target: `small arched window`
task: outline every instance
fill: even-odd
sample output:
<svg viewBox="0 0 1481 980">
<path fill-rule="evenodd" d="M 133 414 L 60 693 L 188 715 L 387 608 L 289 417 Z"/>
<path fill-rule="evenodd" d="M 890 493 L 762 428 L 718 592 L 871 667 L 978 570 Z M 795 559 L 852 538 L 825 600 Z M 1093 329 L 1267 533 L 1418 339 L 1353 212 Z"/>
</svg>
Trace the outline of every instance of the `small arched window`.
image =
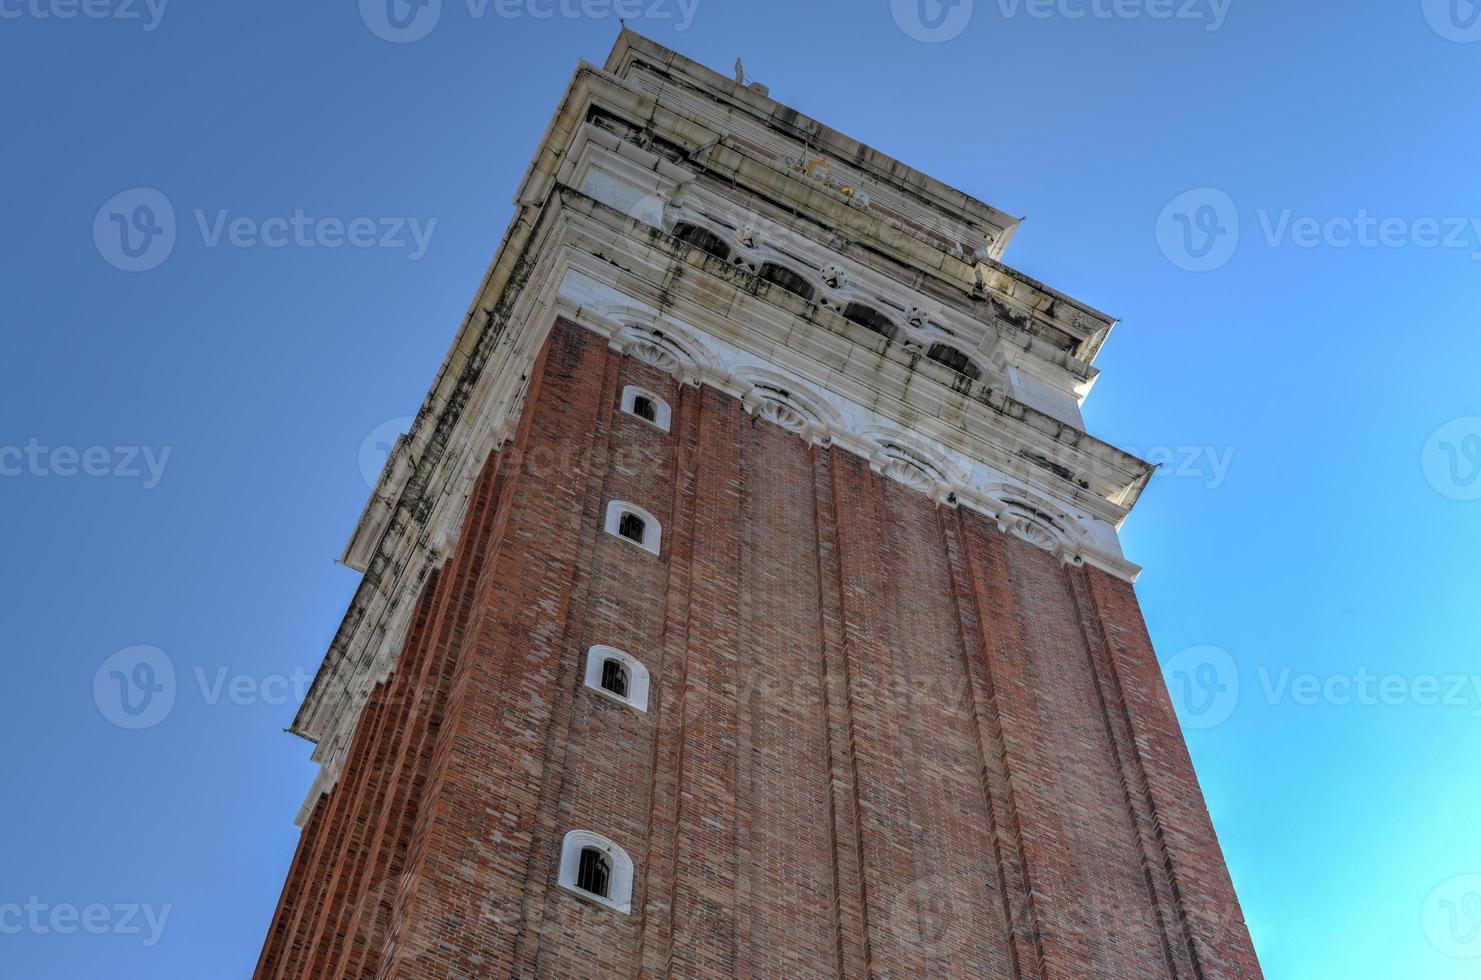
<svg viewBox="0 0 1481 980">
<path fill-rule="evenodd" d="M 611 870 L 611 863 L 603 852 L 596 847 L 589 846 L 582 848 L 579 858 L 577 876 L 577 888 L 603 898 L 609 898 Z"/>
<path fill-rule="evenodd" d="M 654 554 L 659 554 L 661 546 L 661 526 L 650 513 L 634 504 L 621 501 L 613 501 L 608 504 L 605 523 L 606 532 L 631 542 Z"/>
<path fill-rule="evenodd" d="M 650 694 L 651 678 L 648 670 L 641 662 L 628 654 L 613 647 L 598 645 L 588 650 L 584 676 L 584 687 L 639 711 L 646 712 Z"/>
<path fill-rule="evenodd" d="M 935 343 L 928 350 L 927 357 L 965 376 L 974 381 L 980 380 L 982 373 L 980 368 L 964 353 L 949 345 L 942 343 Z"/>
<path fill-rule="evenodd" d="M 558 881 L 561 887 L 583 898 L 624 914 L 630 914 L 634 876 L 632 861 L 625 851 L 607 838 L 589 831 L 574 830 L 567 833 L 563 839 Z"/>
<path fill-rule="evenodd" d="M 720 237 L 709 230 L 689 222 L 679 222 L 674 228 L 672 235 L 682 242 L 723 260 L 728 260 L 732 250 Z"/>
<path fill-rule="evenodd" d="M 622 411 L 642 419 L 665 431 L 669 431 L 672 417 L 671 409 L 667 402 L 652 392 L 638 387 L 630 385 L 624 388 L 622 396 Z"/>
<path fill-rule="evenodd" d="M 620 661 L 613 658 L 609 658 L 603 661 L 600 682 L 602 689 L 622 698 L 626 698 L 629 688 L 630 679 L 626 667 Z"/>
<path fill-rule="evenodd" d="M 815 294 L 813 286 L 797 273 L 783 266 L 769 262 L 763 264 L 757 274 L 761 279 L 774 284 L 811 302 Z"/>
<path fill-rule="evenodd" d="M 844 317 L 892 340 L 896 338 L 898 329 L 894 322 L 876 309 L 857 302 L 848 302 L 843 311 Z"/>
<path fill-rule="evenodd" d="M 631 513 L 625 513 L 620 516 L 618 527 L 618 535 L 640 544 L 643 542 L 646 528 L 646 521 L 638 515 Z"/>
</svg>

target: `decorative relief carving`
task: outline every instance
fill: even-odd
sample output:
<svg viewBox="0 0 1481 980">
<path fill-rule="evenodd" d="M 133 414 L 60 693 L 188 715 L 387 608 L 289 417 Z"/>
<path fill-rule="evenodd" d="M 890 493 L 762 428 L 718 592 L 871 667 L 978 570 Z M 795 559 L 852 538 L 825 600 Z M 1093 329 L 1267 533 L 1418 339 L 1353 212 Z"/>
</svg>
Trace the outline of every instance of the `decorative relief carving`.
<svg viewBox="0 0 1481 980">
<path fill-rule="evenodd" d="M 1063 561 L 1078 566 L 1083 564 L 1081 537 L 1074 525 L 1073 519 L 1064 514 L 1052 515 L 1030 504 L 1015 500 L 1007 500 L 997 518 L 999 530 L 1010 533 L 1054 554 Z"/>
<path fill-rule="evenodd" d="M 1004 529 L 1013 531 L 1026 540 L 1045 550 L 1053 551 L 1057 549 L 1059 543 L 1054 536 L 1045 528 L 1032 522 L 1020 518 L 1011 520 L 1005 523 Z"/>
<path fill-rule="evenodd" d="M 643 341 L 634 343 L 628 348 L 627 353 L 644 362 L 669 373 L 679 373 L 679 360 L 674 354 L 650 342 Z"/>
<path fill-rule="evenodd" d="M 757 404 L 756 412 L 758 416 L 774 423 L 789 431 L 799 434 L 805 434 L 808 428 L 808 419 L 793 407 L 779 400 L 763 399 Z"/>
<path fill-rule="evenodd" d="M 939 467 L 926 458 L 925 454 L 891 439 L 880 439 L 875 435 L 874 440 L 879 447 L 874 459 L 875 466 L 882 474 L 923 492 L 940 497 L 945 496 L 940 491 L 950 482 Z"/>
<path fill-rule="evenodd" d="M 895 458 L 888 460 L 881 472 L 886 476 L 920 491 L 928 492 L 935 488 L 937 482 L 921 466 L 909 460 L 902 458 Z"/>
<path fill-rule="evenodd" d="M 600 330 L 610 336 L 609 344 L 612 348 L 678 377 L 687 384 L 698 384 L 702 378 L 719 376 L 719 365 L 715 357 L 700 341 L 688 332 L 665 321 L 655 321 L 648 313 L 625 309 L 618 309 L 595 315 L 604 324 Z"/>
</svg>

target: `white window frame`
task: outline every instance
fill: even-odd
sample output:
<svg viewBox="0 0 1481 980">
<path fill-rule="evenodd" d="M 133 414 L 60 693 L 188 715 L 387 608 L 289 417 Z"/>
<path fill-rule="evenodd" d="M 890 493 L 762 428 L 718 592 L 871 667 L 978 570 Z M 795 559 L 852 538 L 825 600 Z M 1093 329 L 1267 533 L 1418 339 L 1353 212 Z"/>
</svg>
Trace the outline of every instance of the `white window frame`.
<svg viewBox="0 0 1481 980">
<path fill-rule="evenodd" d="M 573 829 L 564 836 L 558 874 L 558 883 L 560 887 L 586 900 L 612 909 L 624 915 L 630 914 L 634 876 L 633 862 L 624 850 L 609 839 L 590 831 Z M 581 888 L 577 884 L 581 852 L 589 846 L 601 851 L 611 862 L 611 872 L 608 881 L 610 896 L 602 896 Z"/>
<path fill-rule="evenodd" d="M 584 678 L 585 686 L 605 697 L 642 712 L 647 712 L 651 682 L 649 671 L 642 663 L 625 652 L 613 647 L 602 645 L 595 645 L 588 650 Z M 628 694 L 624 697 L 601 686 L 603 667 L 607 660 L 617 660 L 626 668 L 628 675 Z"/>
<path fill-rule="evenodd" d="M 605 531 L 623 541 L 658 555 L 661 551 L 662 529 L 657 519 L 645 509 L 627 501 L 612 500 L 607 506 L 605 522 Z M 622 517 L 630 512 L 644 521 L 644 533 L 642 542 L 637 542 L 619 533 L 619 528 Z"/>
<path fill-rule="evenodd" d="M 621 402 L 622 411 L 665 432 L 671 431 L 672 411 L 665 399 L 646 389 L 629 384 L 623 390 Z M 655 405 L 655 419 L 650 421 L 635 413 L 635 402 L 638 397 L 647 397 Z"/>
</svg>

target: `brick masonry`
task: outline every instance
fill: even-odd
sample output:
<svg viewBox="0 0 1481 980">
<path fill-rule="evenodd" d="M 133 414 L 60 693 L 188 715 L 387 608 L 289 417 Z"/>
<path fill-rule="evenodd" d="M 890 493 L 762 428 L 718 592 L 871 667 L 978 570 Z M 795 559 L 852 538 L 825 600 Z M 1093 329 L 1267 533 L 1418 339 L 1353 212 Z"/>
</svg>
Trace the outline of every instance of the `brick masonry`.
<svg viewBox="0 0 1481 980">
<path fill-rule="evenodd" d="M 475 489 L 454 554 L 425 583 L 401 658 L 364 711 L 340 779 L 308 820 L 256 972 L 257 977 L 823 977 L 1249 978 L 1261 976 L 1131 585 L 1092 568 L 1068 566 L 971 511 L 941 507 L 842 451 L 821 448 L 746 413 L 738 400 L 710 387 L 686 387 L 649 365 L 615 354 L 599 336 L 560 322 L 536 365 L 518 434 L 489 459 Z M 624 847 L 637 866 L 631 916 L 587 902 L 555 884 L 563 834 L 591 829 Z M 638 713 L 582 687 L 585 651 L 595 643 L 616 646 L 643 660 L 654 679 L 648 713 Z M 659 557 L 602 532 L 610 499 L 639 503 L 663 524 Z M 662 395 L 675 409 L 671 433 L 618 411 L 622 387 L 632 382 Z"/>
</svg>

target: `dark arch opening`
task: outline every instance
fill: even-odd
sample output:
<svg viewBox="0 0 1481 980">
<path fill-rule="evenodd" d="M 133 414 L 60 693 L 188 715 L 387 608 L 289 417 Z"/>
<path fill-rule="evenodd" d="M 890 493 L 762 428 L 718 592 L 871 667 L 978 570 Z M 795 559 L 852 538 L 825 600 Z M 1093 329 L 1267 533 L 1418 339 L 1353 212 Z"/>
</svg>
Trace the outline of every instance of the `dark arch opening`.
<svg viewBox="0 0 1481 980">
<path fill-rule="evenodd" d="M 614 658 L 609 658 L 604 661 L 602 666 L 601 685 L 603 689 L 620 697 L 627 697 L 630 685 L 630 680 L 627 668 L 621 661 Z"/>
<path fill-rule="evenodd" d="M 707 229 L 689 222 L 680 222 L 674 227 L 673 236 L 682 242 L 723 260 L 728 260 L 731 254 L 731 249 L 721 238 Z"/>
<path fill-rule="evenodd" d="M 927 357 L 965 376 L 974 381 L 981 380 L 982 370 L 964 353 L 944 343 L 935 343 L 928 350 Z"/>
<path fill-rule="evenodd" d="M 815 293 L 814 288 L 798 273 L 774 263 L 764 263 L 758 273 L 759 277 L 811 302 Z"/>
<path fill-rule="evenodd" d="M 622 536 L 639 544 L 643 544 L 646 527 L 646 523 L 642 517 L 630 512 L 624 512 L 621 517 L 618 524 L 618 533 Z"/>
<path fill-rule="evenodd" d="M 849 302 L 845 307 L 842 315 L 846 318 L 892 340 L 896 339 L 898 329 L 894 322 L 876 309 L 857 302 Z"/>
<path fill-rule="evenodd" d="M 588 892 L 605 898 L 609 897 L 611 870 L 610 860 L 596 847 L 586 847 L 581 850 L 576 881 L 577 887 Z"/>
</svg>

